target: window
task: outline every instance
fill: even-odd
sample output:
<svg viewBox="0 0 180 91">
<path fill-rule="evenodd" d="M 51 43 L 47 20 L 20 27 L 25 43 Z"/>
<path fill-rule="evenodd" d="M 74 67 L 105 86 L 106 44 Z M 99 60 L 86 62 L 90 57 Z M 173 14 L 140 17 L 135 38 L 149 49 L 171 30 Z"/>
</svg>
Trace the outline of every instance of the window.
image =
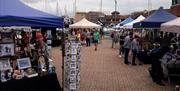
<svg viewBox="0 0 180 91">
<path fill-rule="evenodd" d="M 180 4 L 180 0 L 172 0 L 172 5 Z"/>
</svg>

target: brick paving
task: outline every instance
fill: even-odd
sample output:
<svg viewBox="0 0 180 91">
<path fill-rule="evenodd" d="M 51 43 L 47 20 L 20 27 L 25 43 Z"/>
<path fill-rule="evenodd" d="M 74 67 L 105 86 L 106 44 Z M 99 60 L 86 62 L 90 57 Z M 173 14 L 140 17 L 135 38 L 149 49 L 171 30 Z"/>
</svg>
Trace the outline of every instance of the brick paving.
<svg viewBox="0 0 180 91">
<path fill-rule="evenodd" d="M 98 45 L 98 51 L 94 51 L 94 46 L 88 47 L 83 46 L 82 48 L 81 57 L 81 77 L 80 88 L 76 91 L 173 91 L 173 87 L 168 84 L 165 85 L 167 86 L 160 86 L 152 82 L 151 78 L 149 75 L 148 70 L 147 70 L 150 65 L 146 65 L 138 66 L 140 65 L 134 66 L 130 65 L 126 65 L 123 63 L 123 59 L 118 57 L 118 52 L 117 48 L 112 49 L 111 46 L 111 41 L 107 39 L 104 39 L 102 43 Z M 55 61 L 56 70 L 58 78 L 61 84 L 61 77 L 62 79 L 61 72 L 62 72 L 61 67 L 61 57 L 60 48 L 53 48 L 52 54 L 53 58 Z"/>
</svg>

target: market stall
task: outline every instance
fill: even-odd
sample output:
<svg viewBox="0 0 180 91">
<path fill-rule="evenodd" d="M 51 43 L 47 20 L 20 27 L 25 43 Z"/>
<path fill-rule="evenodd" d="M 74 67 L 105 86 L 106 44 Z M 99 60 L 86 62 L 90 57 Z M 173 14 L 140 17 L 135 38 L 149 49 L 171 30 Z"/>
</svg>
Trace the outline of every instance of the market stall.
<svg viewBox="0 0 180 91">
<path fill-rule="evenodd" d="M 37 10 L 34 9 L 26 5 L 19 0 L 0 0 L 0 26 L 23 26 L 40 27 L 49 27 L 62 28 L 64 23 L 63 21 L 64 21 L 62 17 L 60 17 L 45 13 L 41 11 Z"/>
<path fill-rule="evenodd" d="M 133 28 L 158 28 L 159 29 L 161 24 L 165 22 L 169 21 L 176 18 L 177 17 L 172 14 L 168 12 L 161 7 L 145 19 L 144 20 L 133 24 Z"/>
<path fill-rule="evenodd" d="M 170 56 L 169 54 L 163 55 L 165 56 L 161 59 L 162 63 L 163 72 L 166 78 L 167 77 L 170 84 L 171 78 L 171 77 L 175 77 L 173 78 L 178 77 L 176 78 L 180 77 L 180 60 L 179 62 L 180 56 L 180 44 L 179 46 L 180 42 L 180 35 L 179 37 L 180 31 L 180 19 L 179 17 L 177 18 L 172 20 L 165 23 L 161 24 L 161 31 L 166 32 L 176 33 L 177 35 L 173 38 L 170 40 L 175 42 L 170 44 L 173 44 L 171 45 L 177 46 L 177 49 L 175 49 L 175 53 L 172 53 Z M 171 59 L 168 58 L 171 57 Z"/>
<path fill-rule="evenodd" d="M 14 90 L 23 91 L 27 89 L 26 87 L 27 87 L 31 84 L 31 89 L 26 90 L 29 91 L 34 91 L 34 89 L 39 89 L 41 90 L 45 88 L 49 90 L 50 91 L 60 91 L 60 86 L 56 76 L 54 65 L 50 55 L 52 41 L 51 40 L 52 34 L 51 36 L 51 31 L 47 31 L 46 35 L 43 35 L 40 30 L 41 30 L 41 27 L 45 27 L 62 28 L 63 26 L 63 18 L 45 13 L 34 9 L 28 6 L 27 6 L 19 0 L 0 0 L 0 55 L 0 91 L 10 91 Z M 25 26 L 29 28 L 17 28 L 17 25 L 18 26 Z M 17 85 L 16 90 L 13 86 L 12 88 L 12 83 Z M 32 85 L 34 83 L 39 83 L 39 86 Z M 39 29 L 33 29 L 30 27 L 39 27 Z M 47 43 L 44 42 L 45 38 L 47 41 Z M 51 82 L 55 84 L 52 86 Z M 12 26 L 16 26 L 16 27 L 10 27 Z M 47 87 L 40 86 L 43 85 Z M 56 88 L 56 90 L 54 89 L 52 88 Z M 27 81 L 27 83 L 24 82 Z M 42 79 L 40 80 L 37 79 Z M 41 81 L 39 82 L 36 81 Z M 48 82 L 45 81 L 50 81 Z M 17 89 L 20 88 L 19 90 Z"/>
<path fill-rule="evenodd" d="M 89 21 L 85 18 L 84 18 L 78 22 L 75 23 L 69 26 L 71 28 L 95 28 L 100 29 L 102 27 L 100 25 L 93 23 Z"/>
<path fill-rule="evenodd" d="M 141 15 L 134 20 L 124 25 L 123 24 L 123 28 L 133 29 L 131 28 L 133 28 L 133 24 L 139 22 L 140 22 L 145 19 L 145 17 Z"/>
<path fill-rule="evenodd" d="M 115 28 L 122 28 L 122 26 L 135 20 L 130 17 L 128 17 L 128 18 L 121 22 L 116 25 Z"/>
<path fill-rule="evenodd" d="M 161 31 L 166 32 L 172 32 L 180 34 L 180 17 L 179 17 L 177 18 L 176 18 L 168 22 L 161 24 Z"/>
</svg>

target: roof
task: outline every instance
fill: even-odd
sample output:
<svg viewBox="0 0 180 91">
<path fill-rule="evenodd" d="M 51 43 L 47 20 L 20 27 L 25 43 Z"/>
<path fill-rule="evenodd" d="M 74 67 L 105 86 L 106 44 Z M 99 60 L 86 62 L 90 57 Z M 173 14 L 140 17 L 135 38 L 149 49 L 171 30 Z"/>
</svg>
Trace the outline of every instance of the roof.
<svg viewBox="0 0 180 91">
<path fill-rule="evenodd" d="M 176 18 L 177 17 L 172 14 L 168 12 L 161 7 L 159 9 L 152 14 L 142 21 L 138 23 L 135 23 L 133 26 L 133 27 L 138 28 L 160 28 L 160 25 L 165 22 L 169 21 Z"/>
<path fill-rule="evenodd" d="M 161 31 L 168 32 L 174 32 L 180 34 L 180 17 L 179 17 L 175 19 L 165 23 L 161 24 Z"/>
<path fill-rule="evenodd" d="M 44 12 L 34 9 L 26 5 L 22 2 L 19 0 L 0 0 L 0 26 L 25 26 L 42 27 L 63 27 L 63 22 L 64 22 L 62 17 L 59 17 L 54 15 L 48 14 Z"/>
<path fill-rule="evenodd" d="M 73 28 L 101 28 L 101 26 L 97 24 L 93 23 L 89 21 L 85 18 L 84 18 L 78 22 L 73 24 L 68 27 Z"/>
</svg>

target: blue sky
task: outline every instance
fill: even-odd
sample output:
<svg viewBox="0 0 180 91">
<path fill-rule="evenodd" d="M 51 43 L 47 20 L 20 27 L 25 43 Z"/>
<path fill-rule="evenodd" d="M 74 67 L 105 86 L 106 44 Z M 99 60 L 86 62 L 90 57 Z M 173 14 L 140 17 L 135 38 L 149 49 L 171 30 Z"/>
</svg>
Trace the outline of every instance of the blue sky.
<svg viewBox="0 0 180 91">
<path fill-rule="evenodd" d="M 58 9 L 59 15 L 64 15 L 65 13 L 71 16 L 74 14 L 74 5 L 75 0 L 23 0 L 21 1 L 25 1 L 26 4 L 37 9 L 53 14 L 57 14 L 57 2 L 59 2 L 58 5 L 59 11 Z M 129 14 L 136 11 L 142 11 L 146 9 L 147 11 L 148 7 L 148 0 L 117 0 L 117 9 L 120 13 L 124 15 L 125 14 Z M 95 11 L 99 11 L 100 9 L 100 0 L 76 0 L 77 4 L 76 2 L 77 11 L 82 12 Z M 109 14 L 113 11 L 115 10 L 115 4 L 114 0 L 102 0 L 102 11 L 107 14 Z M 156 9 L 162 6 L 165 8 L 170 8 L 172 0 L 151 0 L 152 5 L 152 9 Z M 45 6 L 45 1 L 47 2 Z M 45 7 L 46 5 L 46 9 Z"/>
</svg>

